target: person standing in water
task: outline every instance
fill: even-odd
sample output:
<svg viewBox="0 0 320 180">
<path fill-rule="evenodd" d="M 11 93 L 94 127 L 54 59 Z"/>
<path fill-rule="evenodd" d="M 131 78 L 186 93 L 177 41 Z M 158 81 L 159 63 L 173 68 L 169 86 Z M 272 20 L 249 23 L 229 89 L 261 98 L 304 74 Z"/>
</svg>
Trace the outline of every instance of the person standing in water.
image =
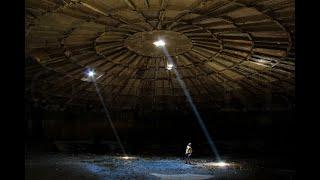
<svg viewBox="0 0 320 180">
<path fill-rule="evenodd" d="M 185 151 L 186 158 L 186 162 L 184 163 L 188 164 L 191 164 L 190 159 L 191 153 L 192 155 L 192 150 L 191 143 L 189 143 L 186 148 L 186 153 Z"/>
</svg>

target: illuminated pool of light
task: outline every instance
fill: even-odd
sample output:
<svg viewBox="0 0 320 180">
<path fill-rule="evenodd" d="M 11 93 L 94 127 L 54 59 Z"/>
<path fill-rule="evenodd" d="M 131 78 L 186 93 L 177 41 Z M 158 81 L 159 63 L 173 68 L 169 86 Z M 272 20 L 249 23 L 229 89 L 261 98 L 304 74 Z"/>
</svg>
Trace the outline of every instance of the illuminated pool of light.
<svg viewBox="0 0 320 180">
<path fill-rule="evenodd" d="M 210 167 L 228 167 L 236 165 L 237 164 L 231 163 L 227 163 L 223 161 L 218 161 L 220 162 L 212 162 L 204 163 L 203 165 Z"/>
<path fill-rule="evenodd" d="M 132 156 L 123 156 L 121 157 L 120 158 L 120 159 L 129 160 L 138 159 L 136 157 Z"/>
</svg>

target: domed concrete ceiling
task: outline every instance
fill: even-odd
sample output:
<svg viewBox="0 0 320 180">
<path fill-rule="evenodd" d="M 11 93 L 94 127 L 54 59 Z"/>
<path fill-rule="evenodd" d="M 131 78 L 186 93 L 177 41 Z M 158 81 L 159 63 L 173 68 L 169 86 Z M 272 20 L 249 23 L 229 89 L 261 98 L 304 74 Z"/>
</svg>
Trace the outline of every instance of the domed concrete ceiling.
<svg viewBox="0 0 320 180">
<path fill-rule="evenodd" d="M 104 98 L 110 108 L 121 109 L 149 108 L 156 109 L 174 109 L 187 106 L 186 99 L 173 71 L 167 69 L 167 59 L 161 50 L 153 45 L 154 41 L 162 39 L 166 42 L 166 47 L 196 104 L 201 108 L 227 109 L 270 108 L 289 108 L 294 101 L 295 73 L 294 39 L 295 31 L 294 13 L 295 9 L 294 0 L 26 0 L 25 6 L 26 14 L 25 32 L 26 40 L 26 92 L 31 99 L 46 102 L 46 109 L 51 107 L 96 105 L 100 104 L 94 85 L 87 78 L 85 73 L 88 69 L 94 69 L 96 73 L 96 81 Z"/>
</svg>

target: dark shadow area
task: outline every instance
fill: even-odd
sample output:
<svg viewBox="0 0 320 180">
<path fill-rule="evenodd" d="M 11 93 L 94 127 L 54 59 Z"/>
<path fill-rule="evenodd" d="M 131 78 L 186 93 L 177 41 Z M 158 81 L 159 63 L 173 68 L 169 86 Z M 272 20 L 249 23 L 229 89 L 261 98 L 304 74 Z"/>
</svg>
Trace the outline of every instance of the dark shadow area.
<svg viewBox="0 0 320 180">
<path fill-rule="evenodd" d="M 258 173 L 263 173 L 288 171 L 291 178 L 295 171 L 295 158 L 296 158 L 294 133 L 295 127 L 295 113 L 291 111 L 283 111 L 273 112 L 269 111 L 251 112 L 212 112 L 208 110 L 202 110 L 203 119 L 220 154 L 225 161 L 239 161 L 250 164 L 256 168 L 251 167 Z M 111 155 L 122 156 L 120 148 L 113 134 L 109 124 L 106 123 L 102 112 L 80 112 L 68 110 L 61 112 L 47 112 L 33 106 L 26 111 L 26 158 L 32 158 L 40 154 L 68 154 L 71 156 L 79 156 L 85 154 L 92 156 Z M 185 148 L 188 142 L 192 142 L 193 146 L 193 153 L 192 158 L 204 158 L 209 161 L 214 161 L 216 160 L 193 114 L 177 111 L 142 112 L 138 113 L 134 111 L 114 111 L 112 115 L 113 120 L 127 153 L 134 156 L 147 157 L 179 158 L 182 165 Z M 258 168 L 259 166 L 264 168 L 263 172 Z"/>
</svg>

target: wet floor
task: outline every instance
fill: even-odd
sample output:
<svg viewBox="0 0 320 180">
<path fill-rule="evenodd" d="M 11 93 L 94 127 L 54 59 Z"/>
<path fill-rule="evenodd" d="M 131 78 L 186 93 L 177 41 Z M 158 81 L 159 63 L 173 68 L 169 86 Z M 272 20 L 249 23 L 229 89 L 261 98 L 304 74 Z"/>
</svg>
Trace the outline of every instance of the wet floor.
<svg viewBox="0 0 320 180">
<path fill-rule="evenodd" d="M 25 180 L 54 180 L 70 180 L 74 179 L 79 180 L 92 180 L 115 179 L 201 179 L 289 179 L 295 179 L 295 172 L 289 169 L 275 169 L 262 167 L 257 160 L 243 159 L 232 160 L 226 161 L 226 166 L 220 166 L 209 160 L 204 158 L 200 159 L 193 159 L 192 164 L 185 164 L 183 159 L 172 157 L 137 157 L 133 156 L 128 158 L 117 156 L 98 155 L 86 154 L 81 155 L 59 154 L 44 154 L 40 155 L 34 155 L 26 157 L 25 164 Z"/>
</svg>

